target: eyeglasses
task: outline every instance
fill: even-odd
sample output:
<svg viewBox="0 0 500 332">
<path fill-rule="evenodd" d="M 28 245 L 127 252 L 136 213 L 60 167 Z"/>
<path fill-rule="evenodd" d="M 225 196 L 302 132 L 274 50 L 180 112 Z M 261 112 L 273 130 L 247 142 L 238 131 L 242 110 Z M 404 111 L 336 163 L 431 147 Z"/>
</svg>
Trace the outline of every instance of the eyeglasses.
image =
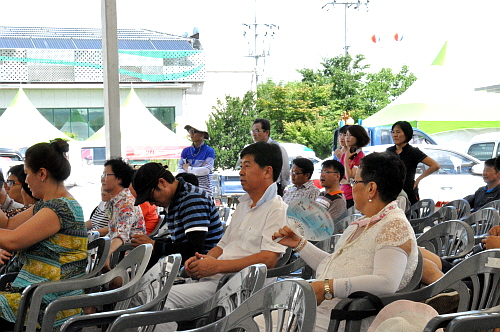
<svg viewBox="0 0 500 332">
<path fill-rule="evenodd" d="M 292 170 L 292 174 L 295 175 L 299 175 L 304 174 L 304 173 L 293 171 Z"/>
<path fill-rule="evenodd" d="M 201 132 L 195 129 L 190 129 L 188 130 L 189 134 L 194 134 L 201 133 Z"/>
<path fill-rule="evenodd" d="M 256 134 L 261 132 L 265 132 L 267 130 L 261 129 L 256 129 L 254 130 L 250 130 L 250 134 L 254 133 Z"/>
<path fill-rule="evenodd" d="M 321 170 L 321 172 L 319 173 L 324 174 L 337 173 L 337 174 L 340 172 L 334 171 Z"/>
<path fill-rule="evenodd" d="M 16 180 L 8 180 L 4 183 L 6 183 L 8 187 L 11 187 L 15 185 L 23 185 L 19 182 L 14 181 Z"/>
<path fill-rule="evenodd" d="M 101 175 L 101 179 L 103 179 L 108 178 L 106 177 L 113 175 L 113 176 L 116 174 L 110 173 L 104 173 Z"/>
<path fill-rule="evenodd" d="M 349 181 L 352 188 L 355 184 L 362 183 L 368 183 L 373 181 L 361 180 L 358 181 L 351 178 Z"/>
</svg>

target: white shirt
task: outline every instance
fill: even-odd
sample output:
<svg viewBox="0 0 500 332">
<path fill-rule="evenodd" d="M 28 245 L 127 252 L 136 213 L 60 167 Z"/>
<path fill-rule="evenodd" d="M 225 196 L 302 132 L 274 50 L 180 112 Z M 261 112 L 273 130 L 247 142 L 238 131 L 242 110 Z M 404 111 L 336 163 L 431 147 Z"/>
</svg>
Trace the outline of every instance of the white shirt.
<svg viewBox="0 0 500 332">
<path fill-rule="evenodd" d="M 286 212 L 287 206 L 283 201 L 281 197 L 276 194 L 277 188 L 275 182 L 267 188 L 263 196 L 257 203 L 255 207 L 251 208 L 252 202 L 248 194 L 243 195 L 239 200 L 240 202 L 232 216 L 231 222 L 222 238 L 217 245 L 223 250 L 223 254 L 217 259 L 237 259 L 258 253 L 264 250 L 280 253 L 285 253 L 285 247 L 272 241 L 272 235 L 280 228 L 286 225 Z"/>
</svg>

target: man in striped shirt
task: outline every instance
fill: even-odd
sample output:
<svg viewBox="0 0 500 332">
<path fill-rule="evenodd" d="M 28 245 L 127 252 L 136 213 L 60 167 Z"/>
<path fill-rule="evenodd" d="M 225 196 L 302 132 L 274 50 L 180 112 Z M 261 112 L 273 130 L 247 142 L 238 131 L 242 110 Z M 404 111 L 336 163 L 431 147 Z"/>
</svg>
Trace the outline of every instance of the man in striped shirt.
<svg viewBox="0 0 500 332">
<path fill-rule="evenodd" d="M 167 212 L 164 221 L 168 226 L 170 238 L 150 238 L 144 235 L 134 235 L 131 243 L 135 246 L 145 243 L 153 244 L 154 251 L 150 262 L 150 266 L 154 265 L 160 257 L 175 253 L 180 253 L 184 260 L 195 255 L 195 252 L 206 253 L 217 244 L 223 234 L 223 229 L 217 209 L 208 193 L 204 190 L 185 181 L 181 178 L 177 179 L 159 163 L 147 163 L 138 170 L 133 179 L 132 184 L 137 194 L 135 204 L 136 206 L 146 201 L 165 208 Z"/>
</svg>

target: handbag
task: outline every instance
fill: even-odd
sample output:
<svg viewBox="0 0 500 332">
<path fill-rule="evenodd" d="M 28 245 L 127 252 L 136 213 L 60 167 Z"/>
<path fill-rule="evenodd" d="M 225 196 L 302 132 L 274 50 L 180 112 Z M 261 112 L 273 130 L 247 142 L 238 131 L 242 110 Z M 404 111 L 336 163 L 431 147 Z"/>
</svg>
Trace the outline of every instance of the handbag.
<svg viewBox="0 0 500 332">
<path fill-rule="evenodd" d="M 373 316 L 377 315 L 380 310 L 385 306 L 377 295 L 364 291 L 358 291 L 351 294 L 347 297 L 351 299 L 362 298 L 367 299 L 371 302 L 375 309 L 367 310 L 358 310 L 338 309 L 332 309 L 330 317 L 330 320 L 334 319 L 337 320 L 361 320 Z"/>
</svg>

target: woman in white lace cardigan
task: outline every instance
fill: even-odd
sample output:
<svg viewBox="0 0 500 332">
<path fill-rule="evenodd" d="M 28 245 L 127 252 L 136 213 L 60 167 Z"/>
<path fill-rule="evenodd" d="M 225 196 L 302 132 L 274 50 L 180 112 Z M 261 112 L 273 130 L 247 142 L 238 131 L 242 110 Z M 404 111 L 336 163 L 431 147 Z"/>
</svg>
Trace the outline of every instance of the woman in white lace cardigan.
<svg viewBox="0 0 500 332">
<path fill-rule="evenodd" d="M 394 155 L 385 152 L 370 154 L 364 157 L 352 183 L 355 206 L 364 216 L 350 224 L 337 243 L 334 253 L 330 254 L 319 249 L 295 233 L 287 225 L 275 233 L 273 238 L 284 237 L 279 243 L 292 248 L 316 271 L 317 281 L 312 282 L 318 305 L 317 310 L 316 331 L 326 331 L 329 323 L 330 312 L 341 299 L 356 291 L 367 291 L 377 295 L 392 293 L 406 286 L 411 279 L 417 265 L 418 257 L 415 235 L 404 213 L 397 205 L 396 199 L 403 186 L 405 175 L 404 164 Z M 366 319 L 363 323 L 363 331 L 367 330 L 372 319 Z"/>
</svg>

